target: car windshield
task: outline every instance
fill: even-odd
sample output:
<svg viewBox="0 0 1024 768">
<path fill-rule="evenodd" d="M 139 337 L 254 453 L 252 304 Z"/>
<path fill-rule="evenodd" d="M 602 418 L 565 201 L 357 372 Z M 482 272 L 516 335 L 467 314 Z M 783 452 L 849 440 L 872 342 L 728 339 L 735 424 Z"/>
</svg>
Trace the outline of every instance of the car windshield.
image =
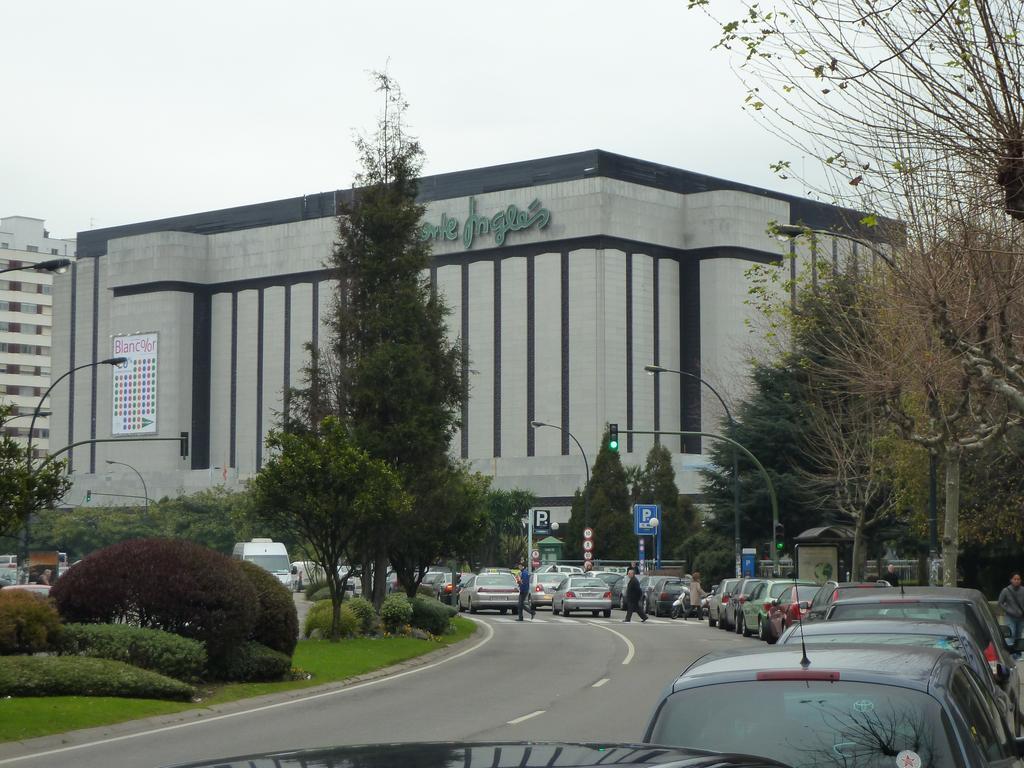
<svg viewBox="0 0 1024 768">
<path fill-rule="evenodd" d="M 817 585 L 797 585 L 797 599 L 800 601 L 808 601 L 812 600 L 819 590 L 821 588 Z"/>
<path fill-rule="evenodd" d="M 928 647 L 950 650 L 962 655 L 964 651 L 961 642 L 955 635 L 944 635 L 859 633 L 827 635 L 815 633 L 805 636 L 806 643 L 821 644 L 859 644 L 892 645 Z M 788 643 L 800 643 L 799 632 L 788 638 Z"/>
<path fill-rule="evenodd" d="M 546 586 L 559 584 L 563 580 L 564 576 L 560 574 L 542 574 L 536 577 L 538 583 Z"/>
<path fill-rule="evenodd" d="M 672 694 L 660 709 L 647 740 L 659 744 L 676 745 L 727 752 L 754 753 L 799 768 L 894 768 L 898 754 L 910 752 L 910 764 L 927 768 L 952 768 L 954 764 L 941 708 L 935 700 L 925 693 L 895 686 L 813 680 L 755 681 L 705 686 Z M 728 728 L 722 728 L 722 712 L 728 712 Z"/>
<path fill-rule="evenodd" d="M 949 602 L 919 602 L 882 601 L 875 603 L 835 603 L 828 615 L 828 620 L 882 619 L 927 620 L 953 624 L 965 627 L 980 647 L 985 648 L 991 640 L 988 633 L 965 603 Z"/>
<path fill-rule="evenodd" d="M 623 578 L 621 574 L 609 573 L 604 573 L 597 576 L 607 584 L 612 585 Z"/>
<path fill-rule="evenodd" d="M 442 572 L 433 572 L 433 571 L 425 574 L 421 582 L 423 584 L 431 584 L 436 583 L 444 579 L 446 575 Z M 450 574 L 448 574 L 448 579 L 450 582 Z"/>
<path fill-rule="evenodd" d="M 516 586 L 515 580 L 511 575 L 505 574 L 485 574 L 477 577 L 475 583 L 477 587 L 482 586 L 504 586 L 502 587 Z"/>
<path fill-rule="evenodd" d="M 770 597 L 777 598 L 789 593 L 793 586 L 791 582 L 787 583 L 784 582 L 771 585 L 769 593 Z"/>
<path fill-rule="evenodd" d="M 586 577 L 582 578 L 572 578 L 570 585 L 573 588 L 597 588 L 604 589 L 608 586 L 603 581 L 597 578 Z"/>
<path fill-rule="evenodd" d="M 291 564 L 286 555 L 247 555 L 244 559 L 272 573 L 282 572 L 287 573 L 291 571 Z"/>
<path fill-rule="evenodd" d="M 0 585 L 14 585 L 17 581 L 17 575 L 16 571 L 7 569 L 0 569 Z"/>
</svg>

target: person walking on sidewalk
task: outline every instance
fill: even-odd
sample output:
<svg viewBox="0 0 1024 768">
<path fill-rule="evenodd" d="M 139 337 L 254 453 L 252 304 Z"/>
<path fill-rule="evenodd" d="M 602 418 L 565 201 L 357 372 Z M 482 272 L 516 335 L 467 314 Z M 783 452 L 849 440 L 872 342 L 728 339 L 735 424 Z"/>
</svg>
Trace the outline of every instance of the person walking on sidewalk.
<svg viewBox="0 0 1024 768">
<path fill-rule="evenodd" d="M 625 591 L 626 599 L 626 614 L 624 622 L 630 622 L 633 613 L 636 612 L 640 617 L 642 622 L 646 622 L 648 617 L 642 603 L 642 598 L 643 592 L 634 570 L 631 567 L 627 572 L 627 583 Z"/>
<path fill-rule="evenodd" d="M 1021 587 L 1021 576 L 1018 571 L 1011 574 L 1010 583 L 1001 592 L 998 599 L 998 604 L 1003 610 L 1007 625 L 1010 629 L 1010 643 L 1014 643 L 1024 635 L 1024 591 Z M 1014 657 L 1019 660 L 1020 654 L 1014 650 Z"/>
<path fill-rule="evenodd" d="M 529 568 L 525 567 L 522 561 L 518 563 L 519 572 L 518 616 L 516 621 L 524 621 L 524 611 L 525 603 L 529 595 L 530 590 L 531 574 Z M 532 620 L 537 612 L 531 602 L 528 608 Z"/>
<path fill-rule="evenodd" d="M 702 617 L 701 612 L 701 601 L 707 594 L 703 589 L 700 580 L 700 572 L 695 570 L 692 574 L 692 579 L 689 586 L 690 606 L 689 612 L 683 612 L 683 618 L 684 622 L 688 618 L 687 613 L 691 612 L 695 612 L 699 621 Z"/>
</svg>

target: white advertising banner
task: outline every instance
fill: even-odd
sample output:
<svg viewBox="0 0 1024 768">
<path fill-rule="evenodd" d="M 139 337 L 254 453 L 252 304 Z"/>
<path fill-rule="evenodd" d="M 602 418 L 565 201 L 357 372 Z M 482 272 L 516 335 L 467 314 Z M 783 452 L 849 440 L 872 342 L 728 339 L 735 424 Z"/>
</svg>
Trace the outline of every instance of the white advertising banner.
<svg viewBox="0 0 1024 768">
<path fill-rule="evenodd" d="M 157 430 L 157 382 L 158 360 L 158 333 L 148 333 L 114 337 L 112 356 L 127 358 L 127 365 L 113 368 L 113 388 L 112 435 L 122 435 L 156 434 Z"/>
</svg>

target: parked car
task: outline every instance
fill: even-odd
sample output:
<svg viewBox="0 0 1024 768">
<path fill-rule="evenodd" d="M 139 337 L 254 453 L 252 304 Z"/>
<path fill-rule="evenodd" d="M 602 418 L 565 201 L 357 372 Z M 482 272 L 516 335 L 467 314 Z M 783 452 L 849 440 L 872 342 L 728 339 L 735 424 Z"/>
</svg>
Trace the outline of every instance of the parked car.
<svg viewBox="0 0 1024 768">
<path fill-rule="evenodd" d="M 533 608 L 552 607 L 552 596 L 559 584 L 568 577 L 564 574 L 553 572 L 534 574 L 531 581 L 529 596 L 529 603 Z"/>
<path fill-rule="evenodd" d="M 653 576 L 644 586 L 644 591 L 642 601 L 646 612 L 655 616 L 670 615 L 673 604 L 684 588 L 688 588 L 690 580 L 671 576 Z"/>
<path fill-rule="evenodd" d="M 722 624 L 724 607 L 729 602 L 731 590 L 740 579 L 736 578 L 728 578 L 721 581 L 718 586 L 718 590 L 712 594 L 708 602 L 708 625 L 713 628 Z"/>
<path fill-rule="evenodd" d="M 611 616 L 611 592 L 607 584 L 601 579 L 581 574 L 567 575 L 554 589 L 551 598 L 552 613 L 556 615 L 560 613 L 569 617 L 573 611 L 590 611 L 594 617 L 601 613 L 607 618 Z"/>
<path fill-rule="evenodd" d="M 581 567 L 569 565 L 561 565 L 553 563 L 549 563 L 538 568 L 536 572 L 539 573 L 560 573 L 564 574 L 583 573 L 583 569 Z"/>
<path fill-rule="evenodd" d="M 11 570 L 4 568 L 0 568 L 0 588 L 17 584 L 18 580 L 18 575 L 16 570 Z"/>
<path fill-rule="evenodd" d="M 27 584 L 16 584 L 4 585 L 3 590 L 20 590 L 25 591 L 45 597 L 49 595 L 51 589 L 51 585 L 44 585 L 36 583 L 31 583 Z"/>
<path fill-rule="evenodd" d="M 933 620 L 962 625 L 982 649 L 995 680 L 1011 699 L 1020 724 L 1019 731 L 1024 729 L 1024 717 L 1021 712 L 1020 691 L 1020 674 L 1002 628 L 992 613 L 986 598 L 980 591 L 971 589 L 939 587 L 916 587 L 907 589 L 891 588 L 874 591 L 871 595 L 845 599 L 833 603 L 825 617 L 826 621 L 867 619 Z M 1024 643 L 1016 647 L 1024 649 Z"/>
<path fill-rule="evenodd" d="M 739 631 L 745 637 L 756 634 L 760 640 L 768 641 L 769 613 L 776 599 L 792 589 L 794 585 L 804 584 L 810 586 L 816 586 L 814 582 L 808 581 L 801 582 L 791 579 L 768 579 L 757 584 L 742 607 Z M 778 637 L 773 635 L 770 642 L 774 642 Z"/>
<path fill-rule="evenodd" d="M 18 567 L 18 555 L 7 554 L 5 555 L 0 555 L 0 571 L 12 570 L 16 571 Z"/>
<path fill-rule="evenodd" d="M 428 571 L 423 577 L 419 585 L 418 592 L 425 592 L 436 597 L 438 590 L 438 585 L 443 585 L 446 573 L 439 571 Z"/>
<path fill-rule="evenodd" d="M 827 581 L 819 589 L 811 601 L 807 612 L 804 617 L 804 621 L 815 621 L 823 619 L 830 605 L 837 600 L 860 594 L 859 590 L 890 588 L 889 582 L 883 581 L 845 582 Z"/>
<path fill-rule="evenodd" d="M 723 629 L 740 632 L 739 623 L 742 616 L 742 606 L 747 600 L 750 594 L 762 580 L 757 578 L 744 578 L 738 580 L 734 585 L 728 602 L 725 602 L 724 621 L 721 625 Z"/>
<path fill-rule="evenodd" d="M 768 617 L 767 641 L 772 644 L 785 632 L 787 627 L 801 621 L 805 621 L 812 600 L 819 590 L 819 585 L 812 582 L 794 585 L 777 597 L 770 609 Z"/>
<path fill-rule="evenodd" d="M 453 581 L 451 572 L 446 572 L 441 579 L 433 581 L 434 597 L 443 603 L 450 605 L 456 605 L 453 593 L 457 596 L 458 588 L 453 586 Z M 468 578 L 475 574 L 469 573 L 460 573 L 457 587 L 463 585 Z"/>
<path fill-rule="evenodd" d="M 459 610 L 475 613 L 483 609 L 493 609 L 505 614 L 509 610 L 518 608 L 519 587 L 516 579 L 508 573 L 481 573 L 469 578 L 461 590 L 458 599 Z"/>
<path fill-rule="evenodd" d="M 954 624 L 930 621 L 865 620 L 815 622 L 802 626 L 791 627 L 779 640 L 780 645 L 798 645 L 802 643 L 808 646 L 825 644 L 913 646 L 938 648 L 956 653 L 964 658 L 982 688 L 995 702 L 1009 733 L 1014 734 L 1016 730 L 1016 713 L 1009 697 L 995 682 L 981 649 L 964 627 Z"/>
<path fill-rule="evenodd" d="M 956 766 L 1019 765 L 1019 745 L 1006 733 L 991 698 L 987 697 L 962 658 L 944 650 L 921 648 L 819 646 L 809 649 L 810 666 L 802 665 L 802 649 L 787 644 L 738 655 L 732 650 L 703 657 L 689 666 L 663 694 L 645 730 L 644 742 L 729 751 L 753 751 L 792 766 L 844 766 L 850 768 L 889 768 L 893 766 L 952 768 Z M 723 727 L 722 713 L 728 713 L 727 727 Z"/>
</svg>

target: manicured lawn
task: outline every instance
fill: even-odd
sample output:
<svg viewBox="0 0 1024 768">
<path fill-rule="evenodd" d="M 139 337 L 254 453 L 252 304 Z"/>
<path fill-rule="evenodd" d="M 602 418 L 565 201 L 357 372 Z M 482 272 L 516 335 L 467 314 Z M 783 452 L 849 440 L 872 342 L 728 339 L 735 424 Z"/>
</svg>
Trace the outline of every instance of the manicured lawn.
<svg viewBox="0 0 1024 768">
<path fill-rule="evenodd" d="M 265 694 L 304 688 L 352 677 L 416 657 L 467 638 L 476 630 L 476 624 L 460 617 L 455 617 L 457 632 L 437 642 L 400 638 L 346 640 L 336 644 L 318 640 L 300 641 L 293 658 L 293 665 L 311 674 L 312 679 L 275 683 L 254 683 L 232 684 L 201 689 L 201 702 L 188 703 L 143 699 L 124 699 L 108 697 L 52 697 L 0 699 L 0 741 L 20 740 L 78 729 L 111 724 L 128 720 L 178 712 Z"/>
</svg>

